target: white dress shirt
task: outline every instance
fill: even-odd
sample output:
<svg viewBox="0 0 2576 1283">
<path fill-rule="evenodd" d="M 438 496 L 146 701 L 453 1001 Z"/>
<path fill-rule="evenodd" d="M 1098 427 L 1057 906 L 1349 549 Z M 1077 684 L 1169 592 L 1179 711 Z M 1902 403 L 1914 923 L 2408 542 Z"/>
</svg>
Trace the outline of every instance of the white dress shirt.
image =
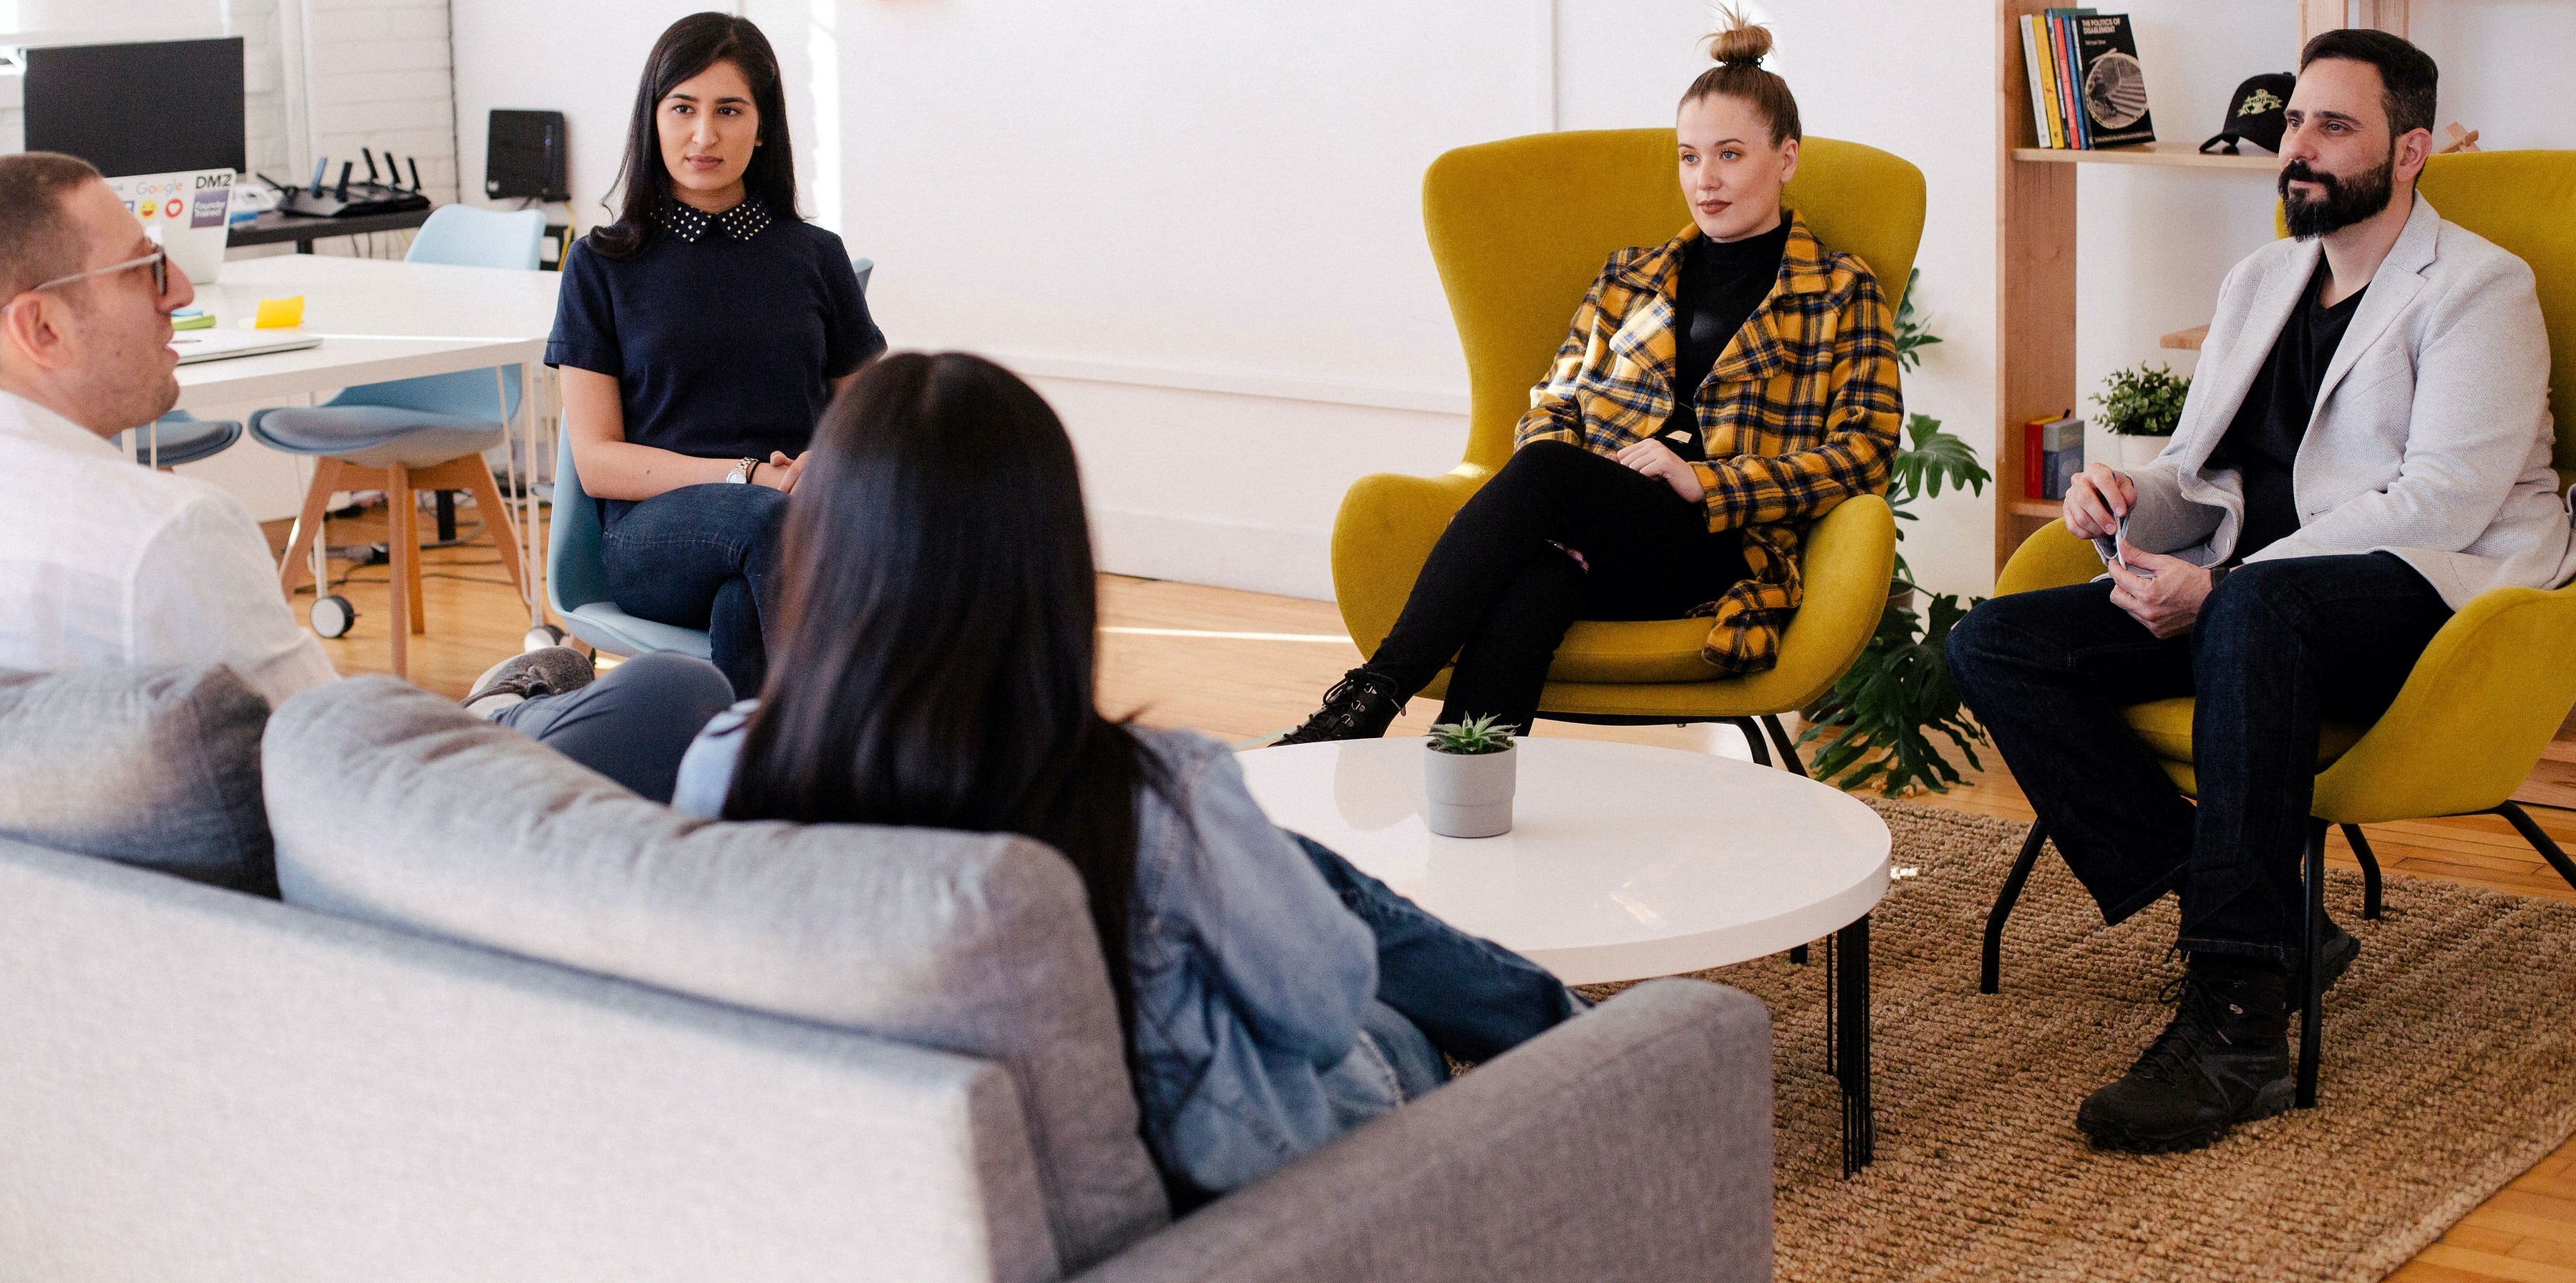
<svg viewBox="0 0 2576 1283">
<path fill-rule="evenodd" d="M 215 485 L 142 467 L 111 443 L 32 401 L 0 391 L 0 668 L 41 672 L 100 666 L 148 666 L 224 662 L 272 704 L 337 676 L 315 638 L 299 626 L 283 597 L 265 536 L 240 503 Z"/>
</svg>

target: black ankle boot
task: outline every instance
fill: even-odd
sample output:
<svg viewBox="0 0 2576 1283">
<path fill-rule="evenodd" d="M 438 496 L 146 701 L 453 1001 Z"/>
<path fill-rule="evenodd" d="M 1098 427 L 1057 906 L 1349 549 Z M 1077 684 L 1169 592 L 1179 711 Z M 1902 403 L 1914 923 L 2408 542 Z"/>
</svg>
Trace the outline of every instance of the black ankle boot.
<svg viewBox="0 0 2576 1283">
<path fill-rule="evenodd" d="M 1341 680 L 1327 692 L 1323 706 L 1298 728 L 1274 742 L 1277 746 L 1380 737 L 1402 711 L 1405 701 L 1397 696 L 1391 680 L 1362 667 L 1349 670 Z"/>
<path fill-rule="evenodd" d="M 2080 1106 L 2076 1125 L 2098 1147 L 2131 1153 L 2160 1153 L 2199 1149 L 2214 1143 L 2235 1125 L 2279 1114 L 2291 1106 L 2295 1094 L 2285 1028 L 2297 989 L 2291 971 L 2270 964 L 2203 954 L 2192 956 L 2175 1017 L 2124 1077 L 2092 1094 Z"/>
</svg>

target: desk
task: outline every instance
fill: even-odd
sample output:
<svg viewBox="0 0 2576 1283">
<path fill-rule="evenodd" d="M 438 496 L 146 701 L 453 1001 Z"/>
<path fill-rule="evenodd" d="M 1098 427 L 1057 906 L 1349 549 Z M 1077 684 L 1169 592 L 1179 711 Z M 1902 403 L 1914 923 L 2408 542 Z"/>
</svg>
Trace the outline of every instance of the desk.
<svg viewBox="0 0 2576 1283">
<path fill-rule="evenodd" d="M 523 368 L 519 413 L 505 424 L 513 480 L 532 477 L 538 456 L 535 435 L 535 365 L 552 330 L 559 274 L 323 256 L 297 255 L 230 261 L 217 283 L 198 287 L 195 307 L 211 312 L 225 329 L 254 314 L 259 298 L 302 294 L 306 300 L 304 332 L 324 338 L 316 348 L 181 365 L 177 408 L 306 397 L 352 385 L 513 365 Z M 526 485 L 517 485 L 521 506 L 519 550 L 533 629 L 543 623 L 542 558 L 535 553 L 535 497 Z"/>
<path fill-rule="evenodd" d="M 343 218 L 320 218 L 266 210 L 251 219 L 228 226 L 227 248 L 294 242 L 299 254 L 313 254 L 313 244 L 318 239 L 414 229 L 423 225 L 435 209 L 426 208 L 402 212 Z"/>
</svg>

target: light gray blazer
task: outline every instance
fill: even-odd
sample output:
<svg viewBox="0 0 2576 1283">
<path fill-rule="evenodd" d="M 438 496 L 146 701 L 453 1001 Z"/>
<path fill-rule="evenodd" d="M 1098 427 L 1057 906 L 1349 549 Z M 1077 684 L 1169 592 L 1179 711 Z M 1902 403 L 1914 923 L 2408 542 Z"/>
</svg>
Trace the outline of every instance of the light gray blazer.
<svg viewBox="0 0 2576 1283">
<path fill-rule="evenodd" d="M 2486 589 L 2511 584 L 2551 589 L 2576 577 L 2576 544 L 2551 465 L 2553 425 L 2547 402 L 2550 356 L 2533 273 L 2523 260 L 2439 216 L 2420 193 L 2396 245 L 2378 270 L 2330 363 L 2292 472 L 2301 528 L 2247 560 L 2390 551 L 2417 569 L 2455 610 Z M 2139 517 L 2158 511 L 2178 517 L 2193 504 L 2218 509 L 2215 528 L 2194 531 L 2167 550 L 2198 564 L 2216 565 L 2230 556 L 2241 529 L 2244 501 L 2238 473 L 2206 467 L 2319 262 L 2319 243 L 2284 239 L 2239 262 L 2226 278 L 2176 432 L 2156 459 L 2130 474 L 2139 491 Z"/>
</svg>

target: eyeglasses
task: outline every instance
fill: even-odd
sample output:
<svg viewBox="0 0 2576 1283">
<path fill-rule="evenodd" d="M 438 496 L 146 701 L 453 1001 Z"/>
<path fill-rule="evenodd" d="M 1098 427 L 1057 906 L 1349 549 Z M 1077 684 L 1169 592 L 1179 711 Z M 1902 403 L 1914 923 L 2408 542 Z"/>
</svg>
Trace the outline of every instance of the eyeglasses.
<svg viewBox="0 0 2576 1283">
<path fill-rule="evenodd" d="M 147 255 L 87 271 L 71 274 L 41 283 L 30 288 L 29 292 L 43 291 L 97 277 L 106 276 L 149 265 L 156 297 L 168 293 L 168 263 L 166 250 L 157 249 Z"/>
</svg>

